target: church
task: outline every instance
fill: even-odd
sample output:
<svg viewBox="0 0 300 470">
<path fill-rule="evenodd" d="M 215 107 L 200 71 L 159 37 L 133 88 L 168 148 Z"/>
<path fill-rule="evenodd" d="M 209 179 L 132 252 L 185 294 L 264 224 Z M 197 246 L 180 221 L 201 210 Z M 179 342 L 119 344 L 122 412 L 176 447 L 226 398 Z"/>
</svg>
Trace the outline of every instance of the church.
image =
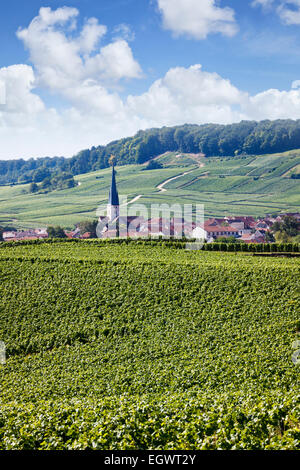
<svg viewBox="0 0 300 470">
<path fill-rule="evenodd" d="M 152 238 L 163 237 L 167 238 L 172 237 L 181 238 L 194 230 L 196 225 L 192 222 L 187 222 L 181 217 L 169 216 L 168 218 L 158 217 L 149 217 L 145 218 L 141 216 L 128 216 L 126 213 L 126 204 L 120 205 L 119 195 L 117 187 L 115 166 L 113 164 L 112 169 L 112 175 L 107 208 L 107 216 L 100 216 L 97 231 L 99 238 Z M 120 207 L 123 207 L 125 215 L 120 215 Z"/>
<path fill-rule="evenodd" d="M 107 217 L 100 216 L 99 221 L 101 238 L 119 238 L 136 237 L 141 236 L 144 228 L 145 222 L 144 218 L 137 216 L 124 216 L 120 215 L 120 205 L 119 196 L 117 188 L 115 168 L 113 164 L 112 169 L 112 176 L 107 208 Z"/>
</svg>

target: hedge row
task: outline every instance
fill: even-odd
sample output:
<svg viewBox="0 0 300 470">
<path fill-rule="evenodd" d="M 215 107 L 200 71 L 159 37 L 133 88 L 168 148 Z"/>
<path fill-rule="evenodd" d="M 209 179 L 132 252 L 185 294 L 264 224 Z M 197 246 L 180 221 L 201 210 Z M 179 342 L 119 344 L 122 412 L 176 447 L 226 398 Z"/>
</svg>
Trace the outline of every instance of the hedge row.
<svg viewBox="0 0 300 470">
<path fill-rule="evenodd" d="M 46 239 L 41 239 L 20 241 L 4 242 L 0 242 L 0 248 L 22 246 L 45 244 L 66 243 L 78 243 L 102 246 L 109 244 L 129 244 L 161 246 L 180 249 L 193 248 L 198 248 L 204 251 L 240 252 L 262 252 L 266 253 L 271 252 L 277 253 L 281 252 L 285 253 L 290 252 L 300 252 L 300 245 L 296 243 L 262 243 L 258 244 L 252 243 L 248 244 L 244 243 L 209 243 L 199 244 L 196 240 L 182 239 L 170 239 L 166 240 L 160 239 L 115 239 L 91 239 L 87 240 L 75 239 L 59 239 L 50 238 Z"/>
<path fill-rule="evenodd" d="M 203 250 L 208 251 L 216 251 L 239 252 L 251 252 L 276 253 L 299 252 L 299 244 L 287 243 L 273 243 L 257 244 L 253 243 L 247 244 L 242 244 L 238 243 L 234 244 L 218 243 L 211 244 L 206 244 L 203 246 Z"/>
</svg>

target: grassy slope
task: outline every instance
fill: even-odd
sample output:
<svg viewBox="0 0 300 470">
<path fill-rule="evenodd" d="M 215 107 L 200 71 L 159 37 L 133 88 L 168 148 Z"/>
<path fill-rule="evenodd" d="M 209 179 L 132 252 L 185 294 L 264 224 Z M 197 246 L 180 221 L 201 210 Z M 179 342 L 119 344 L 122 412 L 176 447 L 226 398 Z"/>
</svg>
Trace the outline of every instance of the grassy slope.
<svg viewBox="0 0 300 470">
<path fill-rule="evenodd" d="M 205 203 L 205 216 L 240 215 L 263 215 L 274 212 L 299 210 L 300 201 L 299 190 L 299 181 L 290 179 L 289 175 L 300 163 L 300 151 L 291 151 L 283 154 L 254 157 L 195 159 L 187 155 L 179 157 L 173 152 L 157 158 L 164 166 L 163 170 L 142 171 L 143 167 L 136 165 L 118 168 L 118 184 L 120 195 L 132 198 L 138 195 L 144 195 L 138 202 L 149 206 L 153 203 Z M 12 223 L 19 227 L 40 226 L 47 226 L 47 224 L 59 224 L 71 228 L 79 220 L 95 218 L 97 206 L 106 205 L 110 181 L 110 169 L 75 177 L 82 185 L 68 190 L 52 192 L 46 195 L 28 195 L 28 186 L 0 187 L 0 223 Z M 166 185 L 167 192 L 159 192 L 156 187 L 165 180 L 190 170 L 190 173 Z"/>
<path fill-rule="evenodd" d="M 292 343 L 296 338 L 298 292 L 295 279 L 299 278 L 299 261 L 287 259 L 258 259 L 242 254 L 189 252 L 159 247 L 129 245 L 100 247 L 87 242 L 64 244 L 0 248 L 1 299 L 0 304 L 0 337 L 7 344 L 8 360 L 6 366 L 0 368 L 0 448 L 98 448 L 102 449 L 165 448 L 171 449 L 216 448 L 300 448 L 299 384 L 299 370 L 291 361 Z"/>
</svg>

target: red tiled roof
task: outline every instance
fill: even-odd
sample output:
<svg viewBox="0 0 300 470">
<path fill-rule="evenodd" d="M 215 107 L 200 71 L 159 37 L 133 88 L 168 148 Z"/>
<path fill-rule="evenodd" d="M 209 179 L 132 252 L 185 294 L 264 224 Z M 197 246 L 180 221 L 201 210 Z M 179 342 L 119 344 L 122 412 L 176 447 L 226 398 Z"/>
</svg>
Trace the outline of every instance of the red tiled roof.
<svg viewBox="0 0 300 470">
<path fill-rule="evenodd" d="M 233 227 L 229 226 L 220 226 L 222 225 L 213 226 L 205 222 L 204 227 L 205 231 L 209 233 L 229 232 L 239 233 L 239 230 Z"/>
<path fill-rule="evenodd" d="M 83 239 L 89 239 L 91 237 L 91 233 L 89 232 L 84 233 L 80 238 Z"/>
</svg>

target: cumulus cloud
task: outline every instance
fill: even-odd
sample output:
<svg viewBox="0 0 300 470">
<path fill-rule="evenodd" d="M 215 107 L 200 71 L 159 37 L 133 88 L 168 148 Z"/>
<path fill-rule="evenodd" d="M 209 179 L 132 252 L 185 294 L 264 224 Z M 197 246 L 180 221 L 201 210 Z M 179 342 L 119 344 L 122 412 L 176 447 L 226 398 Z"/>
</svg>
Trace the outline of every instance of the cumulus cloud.
<svg viewBox="0 0 300 470">
<path fill-rule="evenodd" d="M 157 0 L 159 9 L 162 12 L 164 27 L 172 31 L 175 36 L 185 35 L 191 38 L 200 39 L 205 39 L 210 33 L 220 33 L 227 36 L 232 36 L 237 33 L 238 29 L 235 19 L 235 13 L 233 9 L 228 7 L 218 7 L 215 0 Z"/>
<path fill-rule="evenodd" d="M 79 37 L 76 41 L 79 47 L 78 51 L 83 53 L 88 54 L 92 53 L 96 48 L 98 44 L 100 39 L 105 35 L 107 31 L 107 26 L 99 24 L 97 18 L 89 18 L 86 22 L 81 32 Z"/>
<path fill-rule="evenodd" d="M 85 66 L 85 72 L 88 77 L 107 79 L 115 81 L 118 81 L 123 78 L 139 78 L 141 75 L 141 70 L 139 64 L 134 59 L 131 49 L 125 40 L 120 39 L 109 44 L 101 49 L 100 53 L 87 59 Z"/>
<path fill-rule="evenodd" d="M 34 83 L 34 72 L 31 66 L 25 65 L 14 65 L 0 69 L 0 81 L 5 91 L 5 103 L 0 117 L 2 126 L 13 125 L 20 125 L 23 127 L 28 126 L 29 122 L 34 122 L 36 116 L 45 110 L 44 104 L 38 95 L 33 93 Z"/>
<path fill-rule="evenodd" d="M 244 101 L 246 95 L 233 86 L 230 81 L 224 79 L 215 73 L 210 73 L 203 71 L 201 65 L 197 64 L 189 68 L 177 67 L 168 71 L 165 77 L 156 81 L 147 92 L 140 96 L 129 96 L 127 102 L 130 112 L 135 115 L 142 116 L 146 119 L 153 125 L 174 125 L 179 123 L 190 122 L 202 123 L 210 121 L 228 123 L 241 118 L 242 114 L 233 108 Z"/>
<path fill-rule="evenodd" d="M 300 0 L 285 0 L 278 6 L 277 11 L 281 19 L 285 24 L 290 25 L 300 25 Z"/>
<path fill-rule="evenodd" d="M 0 68 L 0 80 L 5 90 L 5 99 L 2 105 L 0 105 L 0 136 L 1 144 L 0 157 L 4 158 L 21 157 L 25 157 L 51 154 L 51 143 L 48 134 L 51 135 L 51 128 L 57 121 L 57 114 L 55 110 L 51 108 L 47 108 L 40 97 L 34 93 L 35 81 L 34 69 L 30 66 L 22 64 Z M 46 147 L 50 142 L 50 148 L 47 152 Z"/>
<path fill-rule="evenodd" d="M 38 16 L 30 23 L 29 27 L 18 31 L 17 35 L 24 43 L 30 54 L 30 59 L 33 63 L 37 74 L 37 81 L 39 85 L 55 90 L 64 90 L 71 87 L 79 86 L 87 80 L 93 79 L 100 83 L 104 78 L 116 82 L 123 78 L 139 78 L 141 74 L 141 69 L 138 63 L 134 58 L 130 47 L 124 39 L 119 39 L 105 46 L 99 47 L 100 42 L 107 30 L 106 26 L 99 24 L 96 18 L 87 19 L 81 31 L 76 36 L 76 19 L 79 13 L 77 9 L 65 7 L 53 11 L 49 8 L 41 8 Z"/>
<path fill-rule="evenodd" d="M 209 122 L 226 124 L 246 119 L 253 120 L 289 118 L 300 119 L 300 96 L 299 81 L 294 82 L 290 91 L 280 91 L 276 89 L 270 89 L 252 96 L 238 89 L 228 80 L 215 73 L 204 72 L 199 64 L 186 69 L 179 67 L 169 70 L 165 77 L 155 82 L 146 93 L 140 96 L 129 96 L 127 104 L 131 114 L 144 119 L 151 126 L 173 125 L 187 123 L 205 123 Z"/>
<path fill-rule="evenodd" d="M 300 119 L 300 90 L 293 89 L 288 91 L 280 91 L 276 89 L 269 89 L 254 96 L 250 97 L 244 109 L 248 117 L 258 120 L 267 119 L 282 119 L 286 118 L 296 119 Z"/>
</svg>

